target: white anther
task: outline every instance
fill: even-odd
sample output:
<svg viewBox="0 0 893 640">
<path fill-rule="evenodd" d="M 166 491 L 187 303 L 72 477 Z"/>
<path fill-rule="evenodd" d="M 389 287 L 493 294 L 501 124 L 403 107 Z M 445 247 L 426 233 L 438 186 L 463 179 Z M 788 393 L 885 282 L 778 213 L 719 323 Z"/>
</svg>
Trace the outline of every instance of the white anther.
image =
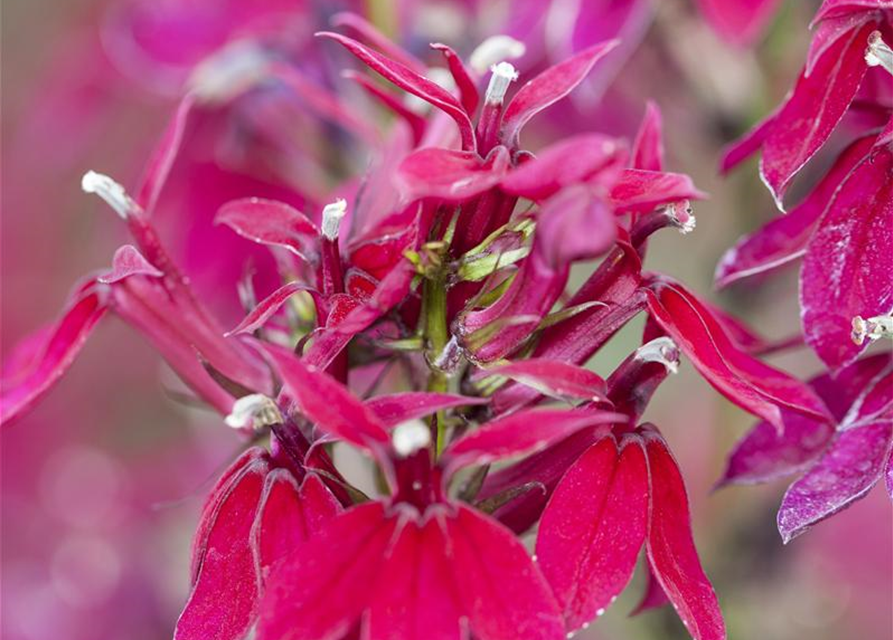
<svg viewBox="0 0 893 640">
<path fill-rule="evenodd" d="M 334 240 L 338 238 L 341 221 L 345 217 L 347 209 L 347 204 L 345 199 L 339 199 L 325 206 L 322 215 L 322 232 L 325 237 L 330 240 Z"/>
<path fill-rule="evenodd" d="M 866 319 L 859 316 L 854 317 L 852 321 L 852 338 L 854 343 L 861 346 L 867 338 L 871 343 L 884 337 L 893 338 L 893 316 L 887 315 L 882 315 Z"/>
<path fill-rule="evenodd" d="M 663 364 L 668 371 L 674 374 L 678 372 L 679 362 L 679 351 L 677 346 L 671 338 L 664 336 L 655 339 L 639 347 L 636 352 L 636 359 L 645 362 L 657 362 Z"/>
<path fill-rule="evenodd" d="M 411 420 L 406 422 L 401 423 L 394 428 L 392 435 L 392 441 L 394 449 L 398 456 L 402 457 L 406 457 L 416 452 L 429 446 L 431 442 L 431 430 L 422 420 Z"/>
<path fill-rule="evenodd" d="M 696 226 L 696 219 L 692 211 L 689 201 L 685 200 L 680 202 L 672 203 L 666 207 L 666 211 L 673 221 L 673 225 L 677 228 L 682 235 L 686 235 L 694 230 Z"/>
<path fill-rule="evenodd" d="M 237 429 L 249 427 L 256 429 L 275 424 L 281 424 L 283 420 L 275 401 L 266 395 L 260 394 L 252 394 L 237 399 L 234 403 L 230 414 L 225 417 L 225 422 L 229 427 Z"/>
<path fill-rule="evenodd" d="M 868 45 L 865 52 L 865 60 L 868 66 L 883 66 L 889 73 L 893 74 L 893 50 L 883 39 L 880 31 L 875 31 L 869 35 L 868 41 Z"/>
<path fill-rule="evenodd" d="M 138 206 L 125 191 L 124 187 L 108 176 L 91 170 L 84 174 L 81 181 L 81 188 L 85 193 L 96 194 L 112 207 L 121 218 L 125 219 L 137 210 Z"/>
<path fill-rule="evenodd" d="M 525 44 L 507 35 L 496 35 L 486 39 L 474 50 L 469 59 L 469 66 L 479 74 L 483 75 L 493 65 L 503 61 L 522 57 L 526 51 Z"/>
<path fill-rule="evenodd" d="M 490 67 L 491 75 L 485 97 L 486 103 L 492 105 L 498 105 L 502 103 L 507 92 L 509 85 L 518 78 L 518 74 L 513 65 L 507 62 L 503 61 Z"/>
<path fill-rule="evenodd" d="M 187 87 L 204 103 L 217 104 L 227 102 L 250 88 L 266 76 L 269 59 L 261 48 L 249 41 L 235 41 L 201 61 L 195 68 L 187 82 Z"/>
</svg>

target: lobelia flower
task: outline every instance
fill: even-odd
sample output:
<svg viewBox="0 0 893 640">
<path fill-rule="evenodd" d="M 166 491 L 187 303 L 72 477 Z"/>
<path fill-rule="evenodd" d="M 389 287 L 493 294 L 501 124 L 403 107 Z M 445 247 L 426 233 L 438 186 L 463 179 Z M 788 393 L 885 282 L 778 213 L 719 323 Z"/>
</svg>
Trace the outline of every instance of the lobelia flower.
<svg viewBox="0 0 893 640">
<path fill-rule="evenodd" d="M 774 220 L 727 252 L 717 268 L 716 279 L 718 286 L 773 269 L 803 256 L 800 278 L 800 297 L 804 338 L 828 367 L 835 371 L 855 361 L 867 342 L 883 336 L 893 305 L 893 280 L 875 275 L 893 269 L 893 234 L 889 231 L 893 212 L 893 153 L 889 105 L 878 99 L 874 108 L 883 114 L 884 129 L 860 137 L 844 150 L 814 190 L 786 216 Z M 864 78 L 881 72 L 888 86 L 893 65 L 885 39 L 891 36 L 891 4 L 882 0 L 862 3 L 826 0 L 812 23 L 816 28 L 806 64 L 791 95 L 780 109 L 758 126 L 726 154 L 724 170 L 761 148 L 760 172 L 781 209 L 784 194 L 795 175 L 820 150 L 845 114 L 861 107 L 854 101 Z"/>
<path fill-rule="evenodd" d="M 784 541 L 788 542 L 818 522 L 833 515 L 864 496 L 885 472 L 888 492 L 893 496 L 893 484 L 890 473 L 891 425 L 893 418 L 893 365 L 890 354 L 878 354 L 862 358 L 842 369 L 834 377 L 825 373 L 809 382 L 829 408 L 835 421 L 831 424 L 802 416 L 791 416 L 781 433 L 766 422 L 757 424 L 734 448 L 720 485 L 758 483 L 803 472 L 802 477 L 789 486 L 778 514 L 778 527 Z"/>
</svg>

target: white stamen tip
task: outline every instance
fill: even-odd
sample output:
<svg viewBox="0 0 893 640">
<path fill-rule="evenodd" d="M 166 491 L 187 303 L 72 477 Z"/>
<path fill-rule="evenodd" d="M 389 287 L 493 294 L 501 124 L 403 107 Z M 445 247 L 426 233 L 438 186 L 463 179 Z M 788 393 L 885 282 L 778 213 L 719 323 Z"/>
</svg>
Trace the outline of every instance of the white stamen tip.
<svg viewBox="0 0 893 640">
<path fill-rule="evenodd" d="M 689 201 L 686 200 L 668 205 L 666 210 L 672 219 L 674 225 L 682 235 L 686 235 L 692 232 L 696 226 L 696 219 L 692 211 Z"/>
<path fill-rule="evenodd" d="M 505 61 L 503 61 L 490 67 L 491 75 L 486 93 L 486 103 L 493 105 L 497 105 L 502 103 L 507 92 L 509 85 L 518 78 L 518 74 L 513 65 Z"/>
<path fill-rule="evenodd" d="M 249 427 L 259 429 L 263 427 L 282 423 L 282 417 L 274 400 L 262 394 L 252 394 L 240 398 L 235 401 L 230 414 L 225 417 L 225 422 L 229 427 L 237 429 Z"/>
<path fill-rule="evenodd" d="M 854 344 L 861 345 L 867 340 L 874 342 L 884 337 L 893 338 L 893 316 L 885 315 L 865 319 L 860 316 L 854 317 L 852 321 L 852 337 Z"/>
<path fill-rule="evenodd" d="M 663 364 L 667 371 L 674 374 L 678 372 L 679 364 L 679 351 L 677 346 L 671 338 L 664 336 L 655 339 L 639 347 L 636 352 L 636 358 L 644 362 L 657 362 Z"/>
<path fill-rule="evenodd" d="M 865 60 L 867 65 L 872 67 L 877 66 L 883 66 L 889 73 L 893 74 L 893 50 L 883 39 L 880 31 L 875 31 L 868 37 L 868 45 L 865 52 Z"/>
<path fill-rule="evenodd" d="M 482 75 L 493 65 L 501 61 L 520 58 L 525 54 L 526 50 L 524 43 L 506 35 L 497 35 L 486 39 L 474 50 L 469 59 L 469 64 L 473 70 Z"/>
<path fill-rule="evenodd" d="M 347 208 L 346 199 L 339 199 L 325 206 L 322 215 L 322 232 L 324 236 L 330 240 L 334 240 L 338 238 L 340 226 L 342 220 L 346 214 Z"/>
<path fill-rule="evenodd" d="M 124 187 L 108 176 L 91 170 L 84 174 L 81 181 L 81 188 L 85 193 L 96 194 L 115 210 L 121 218 L 125 219 L 137 210 L 137 205 L 127 194 Z"/>
<path fill-rule="evenodd" d="M 406 457 L 416 452 L 429 446 L 431 442 L 431 432 L 429 426 L 420 420 L 412 420 L 397 425 L 393 431 L 392 436 L 393 447 L 396 453 L 401 457 Z"/>
</svg>

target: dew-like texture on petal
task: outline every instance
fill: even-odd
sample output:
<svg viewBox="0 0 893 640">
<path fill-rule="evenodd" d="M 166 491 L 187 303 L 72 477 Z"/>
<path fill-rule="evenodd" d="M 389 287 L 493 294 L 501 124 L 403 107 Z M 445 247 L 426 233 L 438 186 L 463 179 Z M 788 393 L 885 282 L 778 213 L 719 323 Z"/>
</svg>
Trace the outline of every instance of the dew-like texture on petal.
<svg viewBox="0 0 893 640">
<path fill-rule="evenodd" d="M 783 499 L 778 515 L 778 528 L 785 544 L 817 523 L 839 512 L 866 495 L 882 475 L 890 453 L 893 430 L 893 420 L 887 418 L 854 426 L 840 432 L 823 457 L 801 478 L 790 486 Z"/>
<path fill-rule="evenodd" d="M 60 320 L 50 329 L 41 330 L 39 334 L 29 336 L 15 352 L 16 362 L 25 367 L 14 371 L 5 362 L 0 396 L 0 424 L 7 425 L 25 412 L 55 385 L 73 363 L 93 329 L 108 309 L 103 292 L 94 285 L 90 284 L 76 292 L 68 304 Z"/>
<path fill-rule="evenodd" d="M 866 318 L 889 313 L 893 310 L 893 216 L 893 150 L 880 146 L 855 167 L 836 193 L 821 220 L 819 228 L 808 245 L 801 273 L 800 293 L 803 327 L 807 342 L 830 369 L 835 370 L 853 361 L 867 345 L 857 345 L 851 338 L 852 319 L 857 315 Z"/>
<path fill-rule="evenodd" d="M 812 389 L 802 382 L 779 370 L 765 364 L 749 355 L 731 341 L 722 327 L 703 304 L 677 284 L 658 283 L 656 293 L 649 291 L 649 309 L 652 316 L 690 359 L 707 381 L 737 405 L 769 422 L 779 430 L 783 429 L 781 409 L 787 408 L 818 420 L 828 419 L 827 409 Z"/>
<path fill-rule="evenodd" d="M 648 471 L 641 439 L 628 440 L 619 453 L 614 438 L 604 438 L 587 450 L 567 472 L 558 484 L 542 516 L 536 542 L 536 550 L 538 561 L 563 611 L 569 631 L 576 630 L 603 612 L 626 586 L 631 578 L 646 534 L 648 513 Z"/>
<path fill-rule="evenodd" d="M 462 406 L 469 406 L 487 404 L 489 400 L 485 398 L 465 396 L 447 393 L 427 392 L 402 392 L 378 396 L 366 401 L 366 405 L 387 428 L 407 421 L 424 417 L 445 409 Z"/>
<path fill-rule="evenodd" d="M 442 458 L 447 469 L 453 470 L 471 464 L 482 464 L 501 459 L 533 453 L 561 440 L 581 429 L 595 425 L 626 421 L 626 416 L 612 412 L 588 409 L 572 410 L 550 409 L 532 409 L 514 413 L 488 422 L 454 442 L 445 450 Z"/>
<path fill-rule="evenodd" d="M 512 148 L 517 148 L 520 131 L 531 118 L 567 95 L 582 82 L 596 63 L 617 46 L 618 42 L 614 40 L 594 45 L 547 69 L 521 87 L 506 108 L 502 119 L 502 141 Z"/>
<path fill-rule="evenodd" d="M 307 365 L 290 351 L 277 345 L 265 343 L 262 348 L 269 356 L 287 392 L 301 412 L 321 430 L 359 446 L 376 450 L 390 441 L 387 430 L 370 409 L 348 391 L 346 387 L 320 369 Z"/>
<path fill-rule="evenodd" d="M 449 201 L 460 201 L 467 200 L 492 188 L 498 184 L 509 168 L 510 158 L 505 147 L 499 146 L 494 149 L 484 161 L 476 152 L 454 150 L 439 148 L 423 148 L 409 155 L 400 165 L 397 176 L 402 193 L 407 200 L 413 200 L 429 197 L 434 197 Z"/>
<path fill-rule="evenodd" d="M 234 475 L 223 497 L 209 516 L 211 521 L 207 528 L 203 557 L 198 570 L 198 577 L 188 601 L 177 623 L 174 640 L 238 640 L 243 638 L 257 613 L 259 590 L 257 568 L 251 546 L 251 533 L 268 468 L 265 459 L 259 458 L 253 460 Z"/>
<path fill-rule="evenodd" d="M 650 475 L 651 510 L 646 546 L 649 561 L 656 578 L 690 633 L 695 640 L 721 640 L 726 637 L 725 626 L 714 590 L 700 563 L 692 535 L 688 499 L 680 470 L 661 437 L 647 436 L 646 446 Z"/>
<path fill-rule="evenodd" d="M 338 42 L 365 64 L 392 83 L 410 93 L 430 103 L 448 114 L 458 125 L 464 149 L 475 150 L 474 130 L 468 115 L 461 104 L 454 96 L 434 82 L 420 75 L 402 63 L 392 59 L 367 47 L 356 41 L 336 33 L 324 32 L 317 35 L 330 38 Z"/>
<path fill-rule="evenodd" d="M 219 210 L 214 223 L 227 225 L 240 235 L 257 243 L 284 247 L 302 259 L 307 260 L 318 243 L 319 231 L 314 223 L 302 213 L 286 203 L 258 198 L 246 198 L 227 203 Z"/>
<path fill-rule="evenodd" d="M 556 360 L 537 358 L 530 358 L 480 371 L 474 378 L 479 379 L 493 375 L 506 377 L 536 389 L 549 396 L 560 398 L 573 398 L 587 400 L 604 399 L 606 395 L 605 381 L 591 370 Z"/>
<path fill-rule="evenodd" d="M 460 504 L 455 517 L 445 519 L 449 545 L 449 560 L 457 584 L 461 585 L 459 596 L 472 633 L 480 640 L 504 640 L 508 638 L 523 638 L 529 640 L 564 640 L 565 629 L 560 612 L 548 584 L 520 541 L 503 525 Z"/>
<path fill-rule="evenodd" d="M 790 97 L 775 117 L 770 131 L 763 145 L 763 153 L 760 164 L 761 175 L 780 207 L 785 193 L 794 176 L 824 144 L 851 103 L 867 69 L 864 59 L 864 52 L 868 36 L 876 26 L 874 21 L 842 37 L 819 58 L 808 78 L 801 74 Z"/>
<path fill-rule="evenodd" d="M 850 14 L 870 12 L 878 10 L 889 9 L 893 9 L 893 1 L 889 0 L 824 0 L 813 21 L 813 25 L 820 21 L 830 18 L 845 16 Z"/>
<path fill-rule="evenodd" d="M 354 508 L 337 517 L 317 535 L 296 547 L 290 555 L 276 567 L 269 577 L 261 608 L 257 636 L 259 640 L 336 640 L 353 627 L 373 596 L 394 539 L 398 519 L 386 517 L 382 503 L 372 502 Z"/>
<path fill-rule="evenodd" d="M 708 23 L 723 40 L 742 47 L 750 44 L 760 36 L 778 8 L 781 0 L 696 0 L 701 12 Z"/>
<path fill-rule="evenodd" d="M 864 157 L 875 141 L 872 136 L 862 138 L 851 145 L 839 156 L 834 165 L 804 200 L 787 214 L 776 217 L 754 233 L 742 239 L 724 255 L 717 267 L 715 278 L 717 287 L 724 287 L 740 279 L 773 270 L 802 256 L 830 200 L 841 183 Z"/>
</svg>

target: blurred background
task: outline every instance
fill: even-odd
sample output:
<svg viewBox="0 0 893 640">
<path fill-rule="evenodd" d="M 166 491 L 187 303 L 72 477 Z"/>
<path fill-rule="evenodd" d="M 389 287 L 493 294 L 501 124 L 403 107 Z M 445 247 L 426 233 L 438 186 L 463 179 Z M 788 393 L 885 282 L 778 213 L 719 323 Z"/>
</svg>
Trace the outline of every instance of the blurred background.
<svg viewBox="0 0 893 640">
<path fill-rule="evenodd" d="M 714 295 L 712 273 L 723 250 L 776 212 L 752 161 L 726 179 L 716 175 L 720 149 L 781 101 L 803 62 L 817 1 L 783 1 L 755 33 L 737 34 L 710 21 L 709 0 L 647 0 L 355 2 L 200 0 L 2 0 L 2 297 L 0 347 L 5 353 L 28 332 L 57 316 L 68 292 L 83 274 L 108 265 L 114 249 L 128 239 L 114 213 L 80 192 L 80 175 L 93 168 L 132 186 L 195 65 L 260 19 L 264 41 L 291 55 L 316 59 L 320 45 L 311 36 L 340 8 L 359 12 L 427 61 L 427 42 L 444 41 L 466 56 L 487 36 L 508 32 L 528 42 L 528 54 L 517 63 L 524 75 L 584 45 L 620 34 L 625 48 L 552 117 L 538 119 L 524 141 L 532 150 L 570 129 L 633 135 L 649 97 L 663 110 L 669 170 L 687 172 L 711 198 L 694 206 L 698 229 L 688 237 L 665 231 L 652 241 L 648 267 L 672 275 L 746 320 L 765 335 L 782 339 L 798 331 L 796 268 Z M 5 640 L 94 639 L 158 640 L 169 638 L 188 589 L 188 553 L 199 509 L 214 479 L 245 445 L 216 418 L 170 400 L 171 375 L 141 337 L 114 317 L 106 317 L 63 382 L 29 415 L 2 433 L 2 635 Z M 696 542 L 722 604 L 732 639 L 884 640 L 893 637 L 891 510 L 882 489 L 783 548 L 775 527 L 775 512 L 787 482 L 710 492 L 723 470 L 724 456 L 753 420 L 719 396 L 687 364 L 661 388 L 646 417 L 662 428 L 683 468 L 692 502 Z M 311 202 L 321 164 L 290 156 L 270 171 L 245 162 L 265 101 L 258 99 L 213 115 L 231 146 L 202 150 L 176 168 L 157 212 L 163 234 L 200 289 L 217 291 L 216 310 L 229 327 L 240 317 L 234 283 L 241 267 L 229 251 L 247 251 L 227 230 L 211 230 L 208 221 L 221 202 L 256 188 L 259 195 L 297 188 Z M 638 577 L 608 613 L 579 638 L 640 640 L 687 637 L 675 614 L 667 608 L 628 618 L 643 589 Z M 591 365 L 604 375 L 639 343 L 641 319 L 618 335 Z M 295 114 L 291 134 L 328 153 L 344 140 Z M 773 363 L 805 377 L 821 370 L 811 353 L 801 350 L 773 358 Z M 351 142 L 345 142 L 335 173 L 363 167 Z M 189 187 L 197 184 L 220 185 L 220 201 Z"/>
</svg>

